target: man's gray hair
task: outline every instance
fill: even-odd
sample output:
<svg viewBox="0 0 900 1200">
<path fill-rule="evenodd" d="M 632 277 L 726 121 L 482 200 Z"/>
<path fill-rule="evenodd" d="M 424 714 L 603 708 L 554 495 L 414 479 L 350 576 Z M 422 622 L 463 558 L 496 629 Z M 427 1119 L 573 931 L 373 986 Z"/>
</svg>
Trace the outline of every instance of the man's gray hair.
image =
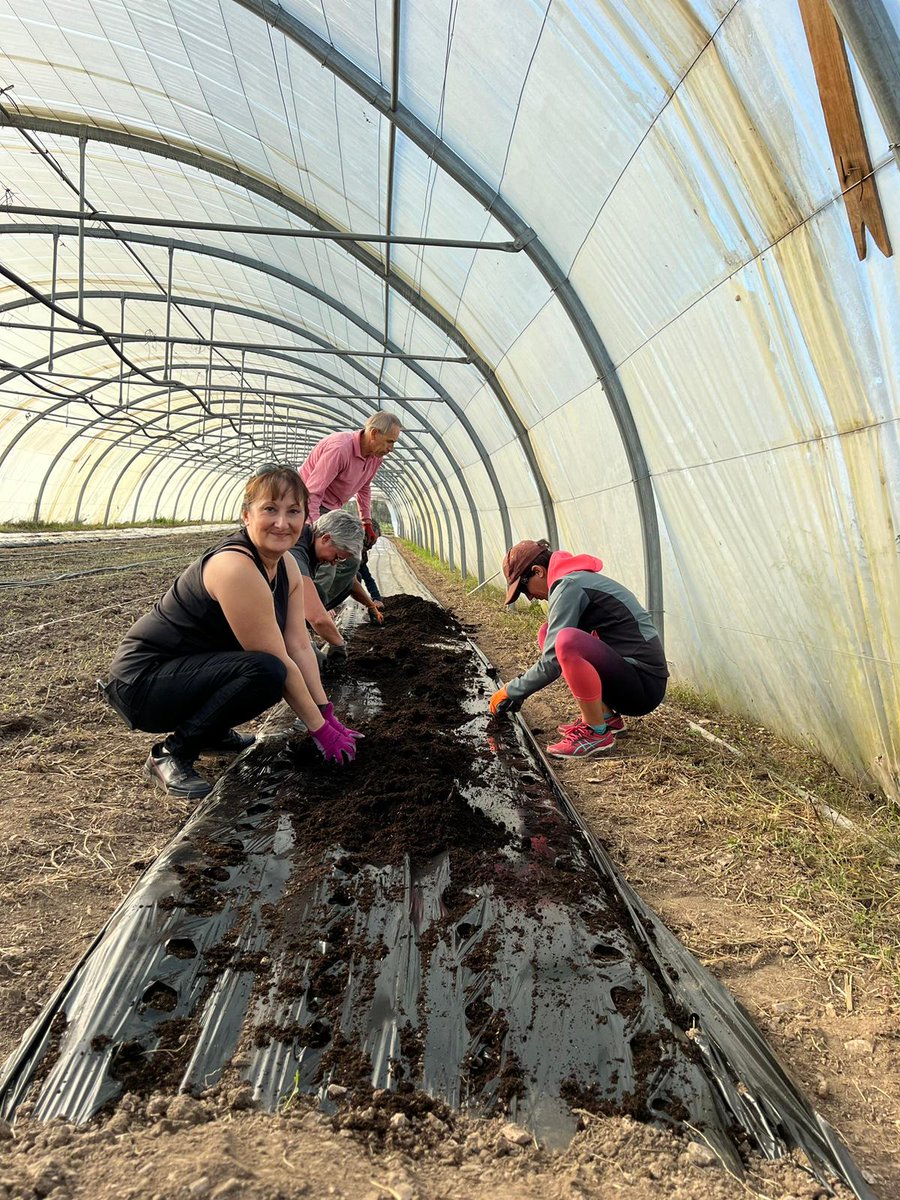
<svg viewBox="0 0 900 1200">
<path fill-rule="evenodd" d="M 333 510 L 320 516 L 312 527 L 315 538 L 329 533 L 337 549 L 351 552 L 354 558 L 361 559 L 364 535 L 361 521 L 350 513 L 343 510 Z"/>
<path fill-rule="evenodd" d="M 395 428 L 402 429 L 402 423 L 399 417 L 392 413 L 384 411 L 378 411 L 367 419 L 364 429 L 368 432 L 373 431 L 383 435 L 387 434 L 391 429 Z"/>
</svg>

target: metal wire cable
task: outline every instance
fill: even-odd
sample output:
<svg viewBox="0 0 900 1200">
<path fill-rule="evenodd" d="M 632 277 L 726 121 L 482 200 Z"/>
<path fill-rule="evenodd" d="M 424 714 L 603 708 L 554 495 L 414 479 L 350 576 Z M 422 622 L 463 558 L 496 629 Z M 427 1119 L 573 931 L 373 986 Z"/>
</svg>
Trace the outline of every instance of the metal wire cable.
<svg viewBox="0 0 900 1200">
<path fill-rule="evenodd" d="M 120 600 L 111 604 L 85 611 L 70 614 L 64 617 L 52 619 L 39 624 L 7 631 L 0 631 L 0 640 L 8 638 L 20 637 L 25 634 L 41 631 L 52 626 L 79 620 L 89 616 L 94 616 L 100 613 L 120 608 L 126 601 Z"/>
</svg>

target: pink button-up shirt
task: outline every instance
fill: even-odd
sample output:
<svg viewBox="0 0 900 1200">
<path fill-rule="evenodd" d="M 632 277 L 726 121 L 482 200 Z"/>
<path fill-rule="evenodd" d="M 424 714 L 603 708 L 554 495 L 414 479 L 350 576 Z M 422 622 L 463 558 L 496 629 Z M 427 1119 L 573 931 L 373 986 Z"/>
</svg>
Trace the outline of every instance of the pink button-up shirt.
<svg viewBox="0 0 900 1200">
<path fill-rule="evenodd" d="M 383 457 L 377 456 L 364 457 L 361 452 L 362 431 L 334 433 L 321 440 L 311 451 L 299 471 L 309 491 L 308 519 L 311 524 L 318 518 L 322 507 L 331 510 L 339 509 L 349 499 L 355 495 L 361 519 L 371 521 L 371 482 L 383 461 Z"/>
</svg>

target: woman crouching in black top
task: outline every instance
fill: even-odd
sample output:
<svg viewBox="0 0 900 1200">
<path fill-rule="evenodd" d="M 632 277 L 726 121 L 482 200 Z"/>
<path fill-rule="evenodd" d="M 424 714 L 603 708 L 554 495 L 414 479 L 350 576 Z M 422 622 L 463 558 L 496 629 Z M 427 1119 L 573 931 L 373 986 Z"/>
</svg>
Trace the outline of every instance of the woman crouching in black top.
<svg viewBox="0 0 900 1200">
<path fill-rule="evenodd" d="M 324 691 L 304 618 L 302 575 L 289 551 L 300 535 L 306 518 L 307 490 L 299 474 L 289 466 L 269 465 L 253 476 L 245 487 L 240 531 L 228 537 L 189 566 L 155 607 L 132 626 L 120 645 L 110 670 L 109 692 L 114 704 L 135 728 L 149 732 L 174 731 L 152 748 L 144 768 L 145 775 L 173 795 L 200 799 L 212 788 L 193 766 L 200 752 L 240 752 L 255 740 L 231 728 L 254 718 L 283 698 L 304 723 L 326 759 L 338 763 L 355 758 L 357 734 L 338 721 Z"/>
</svg>

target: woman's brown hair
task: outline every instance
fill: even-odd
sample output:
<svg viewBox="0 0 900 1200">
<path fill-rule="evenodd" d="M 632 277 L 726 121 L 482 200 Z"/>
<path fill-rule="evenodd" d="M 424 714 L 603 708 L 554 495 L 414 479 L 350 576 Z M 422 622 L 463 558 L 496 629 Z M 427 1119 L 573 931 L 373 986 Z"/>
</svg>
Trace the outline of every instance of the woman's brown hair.
<svg viewBox="0 0 900 1200">
<path fill-rule="evenodd" d="M 246 513 L 252 504 L 261 499 L 278 499 L 287 494 L 298 503 L 302 503 L 304 510 L 308 512 L 308 490 L 302 478 L 294 468 L 286 464 L 266 463 L 248 481 L 245 487 L 242 505 L 242 514 Z"/>
</svg>

